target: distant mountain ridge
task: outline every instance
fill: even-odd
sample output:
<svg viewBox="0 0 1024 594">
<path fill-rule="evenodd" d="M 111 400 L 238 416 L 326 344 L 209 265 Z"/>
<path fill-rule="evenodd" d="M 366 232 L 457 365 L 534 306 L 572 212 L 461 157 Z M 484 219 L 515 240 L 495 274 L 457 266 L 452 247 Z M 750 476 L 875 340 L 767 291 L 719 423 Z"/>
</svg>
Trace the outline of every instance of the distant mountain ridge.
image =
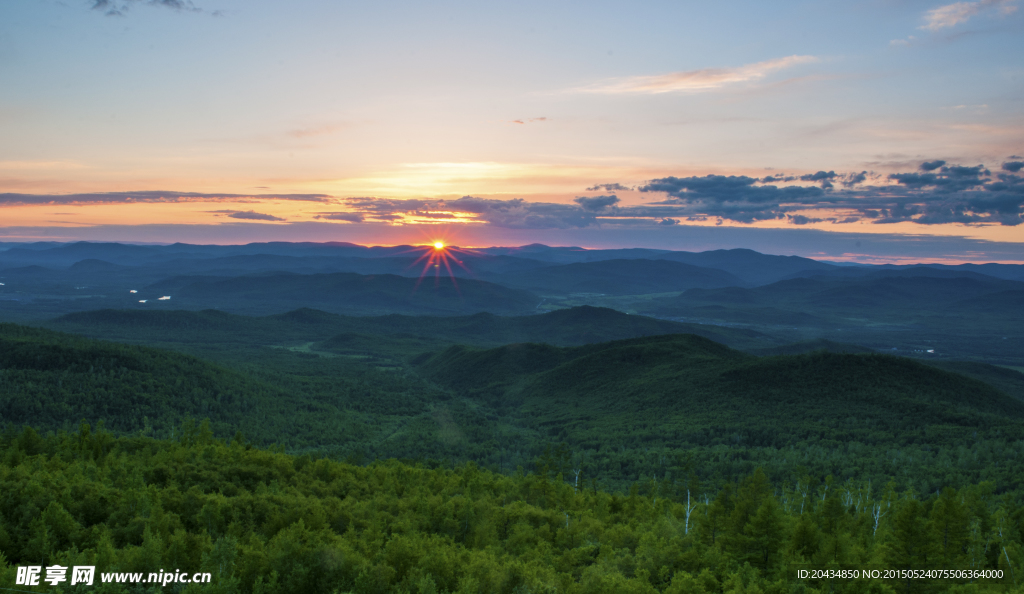
<svg viewBox="0 0 1024 594">
<path fill-rule="evenodd" d="M 9 269 L 36 265 L 51 268 L 67 268 L 85 260 L 98 260 L 119 266 L 134 267 L 130 274 L 151 282 L 163 277 L 200 272 L 233 275 L 276 270 L 309 273 L 347 272 L 417 276 L 423 271 L 413 263 L 433 249 L 429 246 L 362 246 L 344 242 L 310 243 L 269 242 L 240 245 L 143 245 L 83 242 L 63 244 L 42 242 L 31 244 L 5 244 L 6 249 L 0 250 L 0 278 Z M 736 278 L 737 286 L 758 286 L 797 276 L 824 275 L 861 276 L 884 270 L 929 275 L 972 273 L 1012 280 L 1024 279 L 1024 265 L 993 264 L 948 266 L 928 264 L 909 266 L 841 266 L 796 256 L 766 255 L 747 249 L 735 249 L 692 252 L 641 248 L 619 249 L 586 249 L 578 247 L 552 247 L 538 244 L 516 247 L 497 247 L 463 250 L 453 246 L 449 251 L 451 261 L 463 261 L 463 265 L 452 264 L 452 274 L 487 281 L 486 275 L 514 273 L 560 265 L 587 264 L 609 261 L 670 261 L 723 272 Z M 646 275 L 631 280 L 651 282 Z"/>
<path fill-rule="evenodd" d="M 795 273 L 806 271 L 827 271 L 836 268 L 836 266 L 797 256 L 766 255 L 749 249 L 732 249 L 728 250 L 715 250 L 697 253 L 687 252 L 672 252 L 659 255 L 658 258 L 676 261 L 698 266 L 720 269 L 745 280 L 750 285 L 761 285 L 775 282 Z"/>
</svg>

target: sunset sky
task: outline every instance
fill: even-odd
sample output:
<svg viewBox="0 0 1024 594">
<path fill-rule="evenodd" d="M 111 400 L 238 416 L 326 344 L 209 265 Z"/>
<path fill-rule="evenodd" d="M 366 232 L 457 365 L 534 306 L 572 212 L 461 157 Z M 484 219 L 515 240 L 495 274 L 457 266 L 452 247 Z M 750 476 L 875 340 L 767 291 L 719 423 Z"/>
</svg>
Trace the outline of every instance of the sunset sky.
<svg viewBox="0 0 1024 594">
<path fill-rule="evenodd" d="M 218 243 L 265 241 L 349 241 L 365 244 L 426 243 L 436 238 L 471 246 L 541 243 L 590 247 L 652 247 L 687 250 L 739 247 L 829 259 L 871 262 L 992 261 L 1024 263 L 1024 19 L 1018 0 L 787 2 L 373 2 L 221 0 L 8 0 L 0 4 L 0 242 L 52 240 Z"/>
</svg>

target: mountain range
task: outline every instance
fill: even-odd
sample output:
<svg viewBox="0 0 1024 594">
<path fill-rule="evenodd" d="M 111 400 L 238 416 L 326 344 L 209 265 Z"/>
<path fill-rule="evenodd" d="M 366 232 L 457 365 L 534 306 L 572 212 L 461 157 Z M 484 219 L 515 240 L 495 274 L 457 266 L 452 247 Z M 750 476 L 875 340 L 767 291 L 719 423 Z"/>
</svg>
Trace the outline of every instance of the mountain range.
<svg viewBox="0 0 1024 594">
<path fill-rule="evenodd" d="M 463 316 L 479 313 L 523 316 L 587 305 L 693 325 L 746 330 L 771 338 L 759 347 L 823 340 L 928 359 L 965 359 L 1024 367 L 1024 266 L 1002 264 L 882 266 L 838 264 L 794 256 L 769 255 L 743 249 L 690 252 L 648 249 L 591 249 L 539 245 L 470 249 L 417 246 L 368 247 L 347 243 L 260 243 L 234 246 L 59 243 L 0 244 L 0 317 L 9 321 L 40 321 L 75 312 L 109 309 L 145 311 L 212 310 L 258 316 L 281 314 L 304 307 L 355 317 L 389 314 Z"/>
</svg>

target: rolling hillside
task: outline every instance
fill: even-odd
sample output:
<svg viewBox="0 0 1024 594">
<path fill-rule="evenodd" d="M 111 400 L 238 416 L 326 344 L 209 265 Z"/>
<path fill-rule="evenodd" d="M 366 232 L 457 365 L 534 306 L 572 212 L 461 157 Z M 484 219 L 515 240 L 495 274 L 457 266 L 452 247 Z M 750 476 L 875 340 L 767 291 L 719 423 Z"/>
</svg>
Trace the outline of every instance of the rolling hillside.
<svg viewBox="0 0 1024 594">
<path fill-rule="evenodd" d="M 174 277 L 140 289 L 139 295 L 152 299 L 162 295 L 170 295 L 177 304 L 190 308 L 216 308 L 239 313 L 278 313 L 303 306 L 311 306 L 337 313 L 358 313 L 363 314 L 393 312 L 449 315 L 482 311 L 497 313 L 526 313 L 534 311 L 540 299 L 525 291 L 505 288 L 491 283 L 469 279 L 436 278 L 431 276 L 421 279 L 385 274 L 379 275 L 362 275 L 351 273 L 313 274 L 308 275 L 268 273 L 264 274 L 229 278 L 213 277 Z"/>
<path fill-rule="evenodd" d="M 12 429 L 28 424 L 41 431 L 77 429 L 79 422 L 100 423 L 117 434 L 142 433 L 169 438 L 173 427 L 188 419 L 209 419 L 216 435 L 229 436 L 240 430 L 260 443 L 286 443 L 293 447 L 345 443 L 364 433 L 347 414 L 332 403 L 314 400 L 245 374 L 186 355 L 164 350 L 91 340 L 57 332 L 0 323 L 0 417 L 4 426 Z M 313 440 L 312 431 L 323 432 Z"/>
<path fill-rule="evenodd" d="M 356 459 L 390 458 L 470 460 L 502 472 L 527 465 L 556 444 L 584 460 L 595 477 L 614 490 L 678 466 L 680 457 L 692 460 L 694 473 L 716 484 L 762 467 L 776 477 L 793 481 L 808 473 L 884 483 L 895 477 L 922 490 L 987 480 L 1012 487 L 1024 476 L 1023 457 L 1014 453 L 1024 441 L 1024 403 L 979 381 L 892 356 L 821 353 L 760 358 L 695 335 L 668 334 L 568 347 L 523 343 L 490 348 L 456 345 L 434 354 L 420 352 L 412 374 L 401 360 L 330 354 L 354 345 L 413 356 L 412 345 L 438 344 L 412 336 L 336 333 L 311 349 L 271 348 L 228 339 L 248 319 L 215 312 L 186 312 L 189 324 L 172 315 L 162 321 L 175 332 L 188 334 L 192 323 L 214 328 L 228 342 L 207 345 L 219 364 L 168 351 L 100 342 L 49 331 L 3 325 L 0 366 L 0 414 L 9 428 L 30 423 L 41 431 L 73 429 L 83 419 L 122 433 L 148 432 L 163 438 L 185 418 L 209 418 L 215 435 L 229 436 L 239 429 L 259 443 L 280 442 L 293 451 L 312 451 Z M 304 310 L 262 321 L 317 326 L 332 315 Z M 562 316 L 596 319 L 588 309 L 562 312 Z M 543 316 L 530 316 L 531 323 L 552 328 Z"/>
<path fill-rule="evenodd" d="M 864 456 L 859 471 L 882 474 L 900 471 L 902 456 L 888 457 L 882 452 L 923 450 L 917 465 L 952 455 L 965 445 L 990 440 L 1006 444 L 1024 437 L 1024 403 L 983 382 L 906 359 L 884 355 L 817 352 L 798 355 L 755 357 L 693 335 L 666 335 L 569 348 L 540 345 L 513 345 L 487 350 L 456 346 L 418 363 L 421 374 L 462 394 L 499 406 L 514 407 L 548 433 L 607 462 L 607 466 L 622 469 L 622 457 L 612 453 L 618 449 L 645 452 L 661 448 L 714 458 L 716 451 L 739 450 L 781 468 L 794 468 L 799 462 L 784 452 L 823 448 L 837 458 Z M 997 475 L 1016 484 L 1006 472 L 1024 472 L 1024 460 L 1014 460 Z M 978 470 L 961 467 L 939 480 L 949 481 L 959 474 L 978 477 Z M 648 463 L 637 461 L 637 472 Z M 813 460 L 802 454 L 805 466 Z"/>
<path fill-rule="evenodd" d="M 52 329 L 83 334 L 91 337 L 142 343 L 227 343 L 286 344 L 290 341 L 327 341 L 320 346 L 329 349 L 339 343 L 328 340 L 337 335 L 360 335 L 376 337 L 413 338 L 423 342 L 425 351 L 436 351 L 439 344 L 464 344 L 490 346 L 521 342 L 540 342 L 562 346 L 569 346 L 662 334 L 685 333 L 697 334 L 738 348 L 770 347 L 774 344 L 770 338 L 755 331 L 675 322 L 627 314 L 612 309 L 583 306 L 540 314 L 522 316 L 500 316 L 484 312 L 466 316 L 411 316 L 396 314 L 381 316 L 346 316 L 307 308 L 261 317 L 243 316 L 216 310 L 191 311 L 177 310 L 160 311 L 104 310 L 66 314 L 46 323 Z"/>
</svg>

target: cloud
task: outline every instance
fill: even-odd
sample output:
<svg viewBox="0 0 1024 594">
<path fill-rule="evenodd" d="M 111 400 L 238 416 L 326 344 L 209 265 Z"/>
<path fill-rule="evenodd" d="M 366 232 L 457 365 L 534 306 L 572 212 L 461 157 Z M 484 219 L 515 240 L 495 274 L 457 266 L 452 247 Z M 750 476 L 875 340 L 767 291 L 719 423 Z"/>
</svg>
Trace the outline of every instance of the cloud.
<svg viewBox="0 0 1024 594">
<path fill-rule="evenodd" d="M 618 183 L 607 183 L 605 184 L 598 184 L 594 186 L 586 188 L 586 191 L 607 191 L 611 192 L 618 191 L 631 191 L 635 188 L 626 187 Z"/>
<path fill-rule="evenodd" d="M 792 209 L 785 205 L 806 203 L 817 204 L 825 194 L 823 189 L 816 187 L 790 186 L 781 188 L 773 185 L 756 185 L 760 180 L 746 176 L 707 175 L 703 177 L 669 178 L 656 179 L 639 188 L 639 192 L 663 192 L 670 198 L 654 204 L 677 206 L 681 211 L 673 214 L 689 217 L 717 217 L 742 223 L 784 218 L 786 212 Z"/>
<path fill-rule="evenodd" d="M 787 219 L 792 223 L 796 225 L 805 225 L 810 223 L 814 223 L 823 221 L 825 219 L 817 218 L 810 218 L 806 216 L 802 215 L 787 215 Z"/>
<path fill-rule="evenodd" d="M 218 211 L 209 211 L 216 213 L 225 215 L 230 218 L 246 220 L 280 221 L 285 221 L 286 219 L 274 216 L 269 214 L 259 213 L 251 210 L 247 211 L 220 210 Z"/>
<path fill-rule="evenodd" d="M 807 181 L 818 182 L 823 189 L 828 189 L 833 187 L 832 180 L 838 177 L 834 171 L 819 171 L 813 174 L 803 175 L 798 178 L 802 181 Z"/>
<path fill-rule="evenodd" d="M 1024 176 L 1005 174 L 999 173 L 997 176 L 998 181 L 988 183 L 985 187 L 985 191 L 1014 194 L 1024 194 Z"/>
<path fill-rule="evenodd" d="M 331 196 L 323 194 L 226 194 L 160 191 L 141 191 L 139 192 L 115 192 L 72 194 L 29 194 L 7 193 L 0 194 L 0 205 L 57 204 L 104 204 L 200 202 L 235 201 L 242 200 L 277 200 L 327 202 L 334 200 Z"/>
<path fill-rule="evenodd" d="M 800 176 L 801 181 L 827 181 L 836 178 L 836 173 L 833 171 L 824 172 L 826 171 L 819 171 L 813 174 L 809 174 Z"/>
<path fill-rule="evenodd" d="M 984 11 L 998 10 L 999 14 L 1006 15 L 1013 12 L 1017 9 L 1013 4 L 1014 0 L 980 0 L 975 2 L 957 2 L 932 9 L 926 12 L 924 18 L 926 23 L 919 28 L 932 31 L 937 31 L 945 28 L 949 28 L 968 21 L 972 17 Z"/>
<path fill-rule="evenodd" d="M 636 93 L 653 94 L 676 92 L 694 92 L 714 90 L 730 85 L 762 79 L 771 73 L 798 65 L 816 62 L 818 57 L 794 55 L 786 57 L 755 63 L 733 68 L 710 68 L 648 76 L 637 76 L 611 80 L 600 84 L 576 90 L 582 92 L 608 94 Z"/>
<path fill-rule="evenodd" d="M 714 175 L 651 179 L 636 190 L 655 199 L 636 205 L 625 205 L 615 193 L 577 197 L 570 203 L 529 202 L 521 198 L 499 199 L 466 196 L 456 199 L 400 199 L 365 197 L 336 198 L 317 194 L 276 195 L 212 194 L 157 191 L 58 195 L 0 194 L 0 206 L 31 204 L 129 204 L 135 202 L 248 202 L 292 200 L 317 202 L 338 210 L 313 214 L 321 224 L 358 223 L 388 227 L 406 224 L 447 221 L 508 229 L 567 229 L 671 226 L 681 221 L 751 223 L 774 220 L 800 226 L 818 223 L 843 224 L 862 222 L 881 224 L 907 222 L 925 225 L 948 224 L 1017 226 L 1024 222 L 1024 161 L 1006 161 L 995 174 L 983 165 L 966 166 L 936 160 L 906 163 L 906 171 L 885 176 L 867 171 L 846 172 L 825 170 L 799 175 L 778 174 L 762 177 Z M 214 212 L 238 220 L 281 221 L 285 219 L 255 211 L 223 210 Z M 601 184 L 592 188 L 614 188 L 620 184 Z"/>
<path fill-rule="evenodd" d="M 364 217 L 359 213 L 341 212 L 330 212 L 328 213 L 319 213 L 313 218 L 318 219 L 327 220 L 346 221 L 356 223 L 364 221 Z"/>
<path fill-rule="evenodd" d="M 511 123 L 522 124 L 547 121 L 549 119 L 546 117 L 539 117 L 535 118 L 529 118 L 512 120 Z"/>
<path fill-rule="evenodd" d="M 407 216 L 422 218 L 434 213 L 448 215 L 443 218 L 451 218 L 451 213 L 460 213 L 471 220 L 500 227 L 518 229 L 559 229 L 587 227 L 598 223 L 597 214 L 586 210 L 578 205 L 528 202 L 519 198 L 503 200 L 465 196 L 454 200 L 356 198 L 344 199 L 348 207 L 369 219 L 399 221 Z"/>
<path fill-rule="evenodd" d="M 578 197 L 573 200 L 585 210 L 593 212 L 598 212 L 603 210 L 620 202 L 619 198 L 615 194 L 592 197 Z"/>
<path fill-rule="evenodd" d="M 456 214 L 448 212 L 413 211 L 415 212 L 408 213 L 417 218 L 435 219 L 442 220 L 455 220 L 459 218 Z"/>
<path fill-rule="evenodd" d="M 108 16 L 125 16 L 131 7 L 137 4 L 166 8 L 182 12 L 194 12 L 198 13 L 205 12 L 202 8 L 197 7 L 191 0 L 124 0 L 117 2 L 114 0 L 91 0 L 92 4 L 91 9 L 101 11 Z M 213 11 L 211 14 L 215 16 L 221 16 L 221 11 Z"/>
<path fill-rule="evenodd" d="M 991 174 L 982 164 L 974 167 L 954 166 L 947 166 L 943 165 L 934 173 L 900 173 L 888 175 L 889 179 L 908 187 L 917 188 L 931 187 L 940 192 L 954 192 L 976 188 L 984 184 L 983 177 Z M 936 162 L 922 164 L 921 169 L 927 171 L 932 171 L 936 168 L 930 166 L 943 161 L 934 161 Z"/>
<path fill-rule="evenodd" d="M 787 179 L 782 176 L 759 179 L 742 176 L 671 177 L 653 180 L 638 191 L 664 193 L 668 198 L 653 204 L 665 208 L 676 208 L 674 212 L 657 214 L 701 221 L 711 217 L 745 224 L 763 220 L 785 219 L 796 225 L 824 222 L 839 224 L 867 220 L 877 224 L 908 222 L 926 225 L 957 223 L 972 225 L 994 225 L 1015 226 L 1024 223 L 1024 177 L 1013 172 L 993 174 L 983 165 L 971 166 L 947 165 L 941 161 L 931 161 L 920 167 L 922 171 L 892 174 L 885 179 L 890 184 L 864 186 L 870 175 L 866 172 L 839 174 L 825 171 L 799 176 L 800 181 L 825 183 L 838 179 L 846 189 L 838 191 L 820 187 L 760 185 L 767 180 Z M 641 215 L 637 209 L 617 208 L 616 216 Z M 834 217 L 816 218 L 803 213 L 807 211 L 836 213 Z"/>
<path fill-rule="evenodd" d="M 333 124 L 331 125 L 325 125 L 291 130 L 285 133 L 290 137 L 300 139 L 328 135 L 343 129 L 347 126 L 346 125 L 340 124 Z"/>
<path fill-rule="evenodd" d="M 84 164 L 73 161 L 46 161 L 24 160 L 0 160 L 0 170 L 21 170 L 60 169 L 82 169 L 86 167 Z"/>
<path fill-rule="evenodd" d="M 841 183 L 844 187 L 851 188 L 867 180 L 867 172 L 863 171 L 858 173 L 851 173 L 844 175 Z"/>
</svg>

